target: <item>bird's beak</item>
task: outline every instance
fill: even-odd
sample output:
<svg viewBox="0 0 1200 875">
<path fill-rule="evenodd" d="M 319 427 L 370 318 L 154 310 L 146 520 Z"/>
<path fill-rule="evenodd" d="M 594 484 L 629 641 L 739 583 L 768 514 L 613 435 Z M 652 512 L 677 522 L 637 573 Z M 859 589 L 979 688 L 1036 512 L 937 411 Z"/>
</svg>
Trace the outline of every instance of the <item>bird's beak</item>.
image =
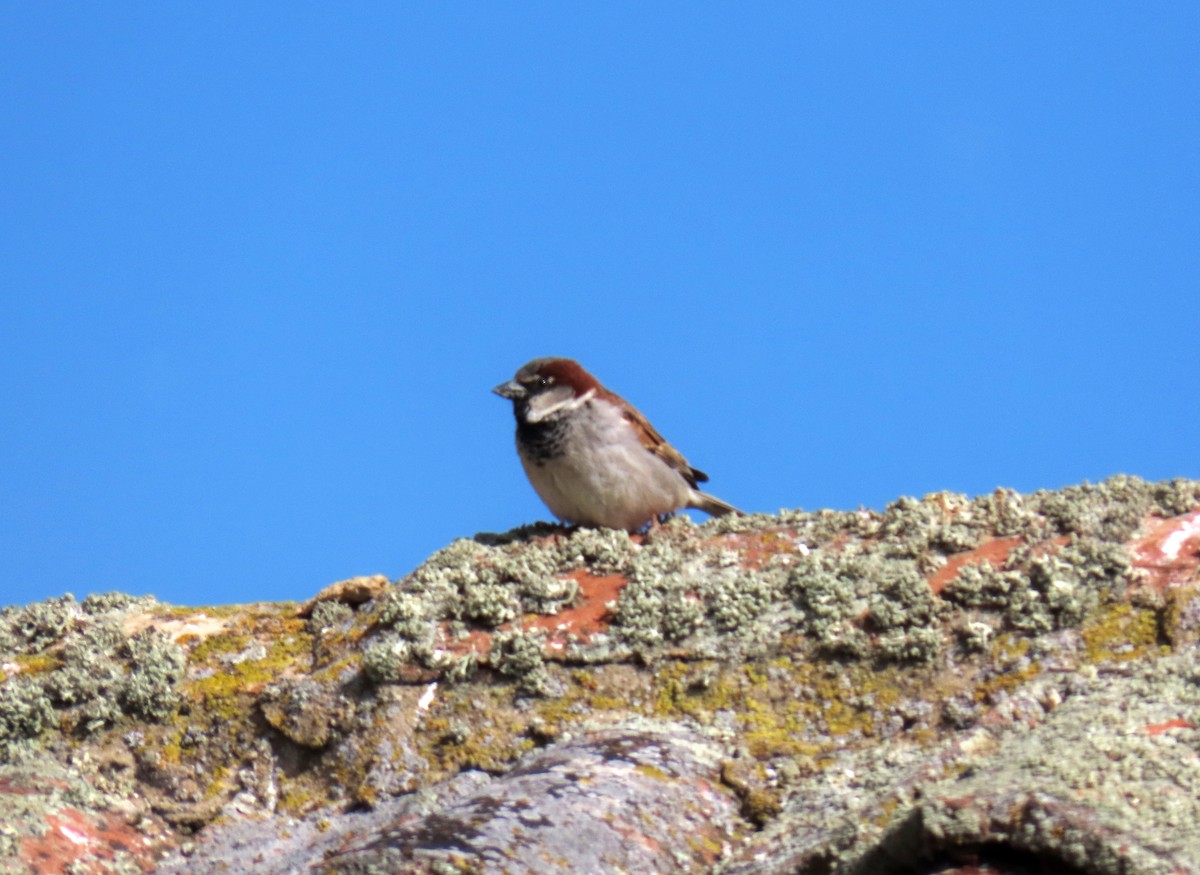
<svg viewBox="0 0 1200 875">
<path fill-rule="evenodd" d="M 503 398 L 511 400 L 519 400 L 527 395 L 527 389 L 514 380 L 511 380 L 496 386 L 491 391 Z"/>
</svg>

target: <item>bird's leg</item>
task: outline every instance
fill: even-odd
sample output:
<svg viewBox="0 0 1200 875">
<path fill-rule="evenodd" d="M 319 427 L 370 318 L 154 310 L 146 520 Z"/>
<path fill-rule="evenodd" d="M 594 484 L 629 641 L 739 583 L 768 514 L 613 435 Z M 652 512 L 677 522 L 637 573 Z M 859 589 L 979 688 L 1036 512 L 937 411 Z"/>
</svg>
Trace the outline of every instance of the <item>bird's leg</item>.
<svg viewBox="0 0 1200 875">
<path fill-rule="evenodd" d="M 656 530 L 674 517 L 674 513 L 669 512 L 656 515 L 640 528 L 638 531 L 645 534 Z"/>
</svg>

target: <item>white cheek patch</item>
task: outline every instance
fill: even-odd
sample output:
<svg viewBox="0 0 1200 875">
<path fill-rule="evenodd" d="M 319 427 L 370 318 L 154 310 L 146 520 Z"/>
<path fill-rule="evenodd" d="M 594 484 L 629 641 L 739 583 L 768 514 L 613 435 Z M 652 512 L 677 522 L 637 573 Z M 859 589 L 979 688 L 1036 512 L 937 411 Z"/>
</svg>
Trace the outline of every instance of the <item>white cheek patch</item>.
<svg viewBox="0 0 1200 875">
<path fill-rule="evenodd" d="M 541 408 L 536 408 L 531 404 L 525 418 L 528 423 L 538 423 L 560 412 L 568 412 L 576 410 L 588 402 L 595 394 L 595 389 L 590 389 L 581 396 L 577 397 L 570 396 Z"/>
</svg>

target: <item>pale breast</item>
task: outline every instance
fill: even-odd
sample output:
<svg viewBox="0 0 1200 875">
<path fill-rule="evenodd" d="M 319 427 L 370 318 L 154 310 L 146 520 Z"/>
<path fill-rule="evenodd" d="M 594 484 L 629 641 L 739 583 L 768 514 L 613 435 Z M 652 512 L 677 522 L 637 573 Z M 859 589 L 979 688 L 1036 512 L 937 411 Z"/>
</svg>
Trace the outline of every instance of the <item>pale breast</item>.
<svg viewBox="0 0 1200 875">
<path fill-rule="evenodd" d="M 552 427 L 533 440 L 525 441 L 519 432 L 518 441 L 522 462 L 532 485 L 553 513 L 562 520 L 585 525 L 635 529 L 657 515 L 675 511 L 687 504 L 690 488 L 680 473 L 642 446 L 618 409 L 607 403 L 592 401 L 562 420 L 538 424 Z"/>
</svg>

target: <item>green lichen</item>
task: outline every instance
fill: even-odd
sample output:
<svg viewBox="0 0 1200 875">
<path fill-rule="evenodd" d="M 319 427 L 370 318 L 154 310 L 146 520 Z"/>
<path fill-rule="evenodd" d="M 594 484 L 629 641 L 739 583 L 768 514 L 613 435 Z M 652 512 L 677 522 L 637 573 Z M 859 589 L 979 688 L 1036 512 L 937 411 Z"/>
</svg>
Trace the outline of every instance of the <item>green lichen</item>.
<svg viewBox="0 0 1200 875">
<path fill-rule="evenodd" d="M 512 542 L 493 547 L 466 539 L 456 542 L 438 553 L 398 584 L 396 594 L 384 601 L 376 621 L 387 627 L 410 617 L 420 617 L 429 621 L 458 620 L 493 629 L 524 613 L 553 613 L 575 596 L 574 585 L 556 578 L 563 565 L 556 549 Z"/>
<path fill-rule="evenodd" d="M 1039 531 L 1045 524 L 1033 506 L 1020 494 L 1010 489 L 1000 488 L 989 494 L 978 497 L 972 503 L 977 513 L 984 521 L 990 533 L 997 537 L 1030 536 Z"/>
<path fill-rule="evenodd" d="M 1069 625 L 1077 625 L 1084 615 L 1098 604 L 1101 596 L 1120 595 L 1131 580 L 1132 568 L 1127 551 L 1118 544 L 1105 543 L 1096 537 L 1076 537 L 1061 551 L 1033 557 L 1028 568 L 1030 590 L 1039 596 L 1052 628 L 1063 628 Z"/>
<path fill-rule="evenodd" d="M 350 606 L 336 600 L 318 601 L 313 607 L 308 620 L 308 632 L 315 637 L 319 636 L 334 628 L 347 624 L 354 617 L 354 610 Z"/>
<path fill-rule="evenodd" d="M 703 604 L 692 591 L 688 577 L 676 574 L 657 577 L 636 577 L 627 584 L 613 610 L 613 626 L 623 639 L 636 649 L 652 651 L 666 644 L 681 641 L 699 629 L 705 617 Z"/>
<path fill-rule="evenodd" d="M 430 618 L 430 602 L 416 592 L 392 591 L 380 597 L 374 624 L 379 628 L 392 628 L 400 626 L 402 632 L 408 631 L 404 627 L 411 623 L 426 623 Z"/>
<path fill-rule="evenodd" d="M 793 628 L 802 630 L 822 657 L 926 662 L 937 658 L 944 649 L 946 604 L 1003 614 L 1000 627 L 1038 633 L 1075 625 L 1106 595 L 1125 590 L 1133 577 L 1122 546 L 1105 539 L 1130 533 L 1152 506 L 1153 489 L 1135 478 L 1114 478 L 1101 485 L 1024 497 L 1005 489 L 973 500 L 949 493 L 896 501 L 881 513 L 789 512 L 775 518 L 720 520 L 705 527 L 722 534 L 752 534 L 766 525 L 785 525 L 795 533 L 776 533 L 779 544 L 804 542 L 808 552 L 771 544 L 766 564 L 747 571 L 739 555 L 695 538 L 685 524 L 673 523 L 654 532 L 626 570 L 630 581 L 613 610 L 614 641 L 644 655 L 683 643 L 698 654 L 714 653 L 741 639 L 740 654 L 754 641 L 769 650 Z M 967 565 L 939 599 L 930 593 L 927 578 L 950 557 L 1001 534 L 1025 542 L 1003 566 Z M 963 639 L 978 650 L 993 622 L 968 619 L 956 629 L 975 632 Z M 1049 540 L 1071 531 L 1067 545 Z"/>
<path fill-rule="evenodd" d="M 515 679 L 519 691 L 531 695 L 547 695 L 556 691 L 543 656 L 545 636 L 542 632 L 509 631 L 496 633 L 492 638 L 489 656 L 489 664 L 502 675 Z"/>
<path fill-rule="evenodd" d="M 55 723 L 55 710 L 42 684 L 34 678 L 18 676 L 6 679 L 0 686 L 0 761 L 6 760 L 16 744 L 26 739 L 35 738 Z"/>
<path fill-rule="evenodd" d="M 503 627 L 534 613 L 555 613 L 578 599 L 573 569 L 621 573 L 628 581 L 612 609 L 610 635 L 568 644 L 570 658 L 599 662 L 634 654 L 646 659 L 681 644 L 699 655 L 727 652 L 731 642 L 741 655 L 770 652 L 790 631 L 801 630 L 824 657 L 929 662 L 944 652 L 946 604 L 1003 614 L 999 624 L 969 620 L 956 626 L 965 645 L 979 649 L 985 626 L 1038 633 L 1078 624 L 1103 594 L 1127 586 L 1131 576 L 1128 561 L 1110 538 L 1132 532 L 1146 513 L 1165 503 L 1177 508 L 1189 502 L 1194 489 L 1182 482 L 1169 489 L 1118 476 L 1102 484 L 1023 496 L 1006 489 L 974 499 L 951 493 L 899 499 L 883 511 L 784 513 L 777 517 L 725 518 L 699 528 L 680 517 L 647 533 L 640 546 L 620 532 L 581 529 L 569 532 L 542 526 L 455 542 L 399 583 L 393 601 L 381 599 L 375 624 L 396 630 L 401 639 L 381 638 L 371 662 L 374 677 L 397 675 L 384 667 L 406 658 L 428 666 L 432 659 L 419 648 L 429 635 L 405 623 L 443 623 L 452 632 Z M 991 536 L 1017 537 L 1036 545 L 1065 532 L 1073 537 L 1068 545 L 1037 553 L 1032 547 L 1019 548 L 1003 567 L 967 566 L 939 600 L 928 591 L 927 577 L 950 556 L 975 547 Z M 699 536 L 703 531 L 723 535 L 754 534 L 765 560 L 747 569 L 738 550 Z M 778 528 L 764 535 L 765 524 Z"/>
<path fill-rule="evenodd" d="M 430 612 L 436 609 L 430 601 L 413 592 L 392 591 L 382 597 L 375 618 L 375 628 L 384 630 L 372 638 L 363 650 L 363 668 L 369 678 L 376 683 L 393 682 L 402 679 L 406 667 L 411 665 L 434 666 L 439 653 L 436 648 L 437 625 Z"/>
<path fill-rule="evenodd" d="M 578 529 L 564 535 L 561 530 L 538 526 L 509 533 L 459 540 L 437 553 L 376 600 L 375 608 L 362 620 L 371 636 L 364 652 L 364 667 L 370 679 L 379 683 L 398 680 L 408 675 L 407 665 L 438 669 L 449 680 L 468 678 L 474 671 L 474 658 L 449 655 L 433 647 L 440 627 L 449 635 L 465 635 L 473 630 L 494 630 L 513 623 L 521 616 L 558 613 L 577 599 L 579 586 L 569 573 L 587 566 L 590 571 L 624 566 L 637 549 L 625 532 Z"/>
<path fill-rule="evenodd" d="M 1133 571 L 1128 553 L 1120 544 L 1107 543 L 1091 536 L 1078 536 L 1062 548 L 1044 544 L 1019 547 L 1012 552 L 1002 567 L 998 568 L 986 561 L 963 567 L 942 592 L 944 600 L 962 607 L 997 612 L 1002 616 L 1004 628 L 1036 634 L 1076 625 L 1103 600 L 1123 593 L 1132 579 Z"/>
<path fill-rule="evenodd" d="M 1153 499 L 1152 491 L 1146 483 L 1138 478 L 1121 475 L 1110 478 L 1099 485 L 1087 484 L 1069 487 L 1055 492 L 1041 492 L 1033 494 L 1039 511 L 1060 533 L 1090 536 L 1107 541 L 1125 541 L 1136 531 L 1151 508 Z"/>
<path fill-rule="evenodd" d="M 95 616 L 118 612 L 127 612 L 135 610 L 148 610 L 159 605 L 155 598 L 151 596 L 136 597 L 122 592 L 110 592 L 89 594 L 80 605 L 84 613 Z"/>
<path fill-rule="evenodd" d="M 683 642 L 699 653 L 715 652 L 735 640 L 739 652 L 759 652 L 773 647 L 788 627 L 783 617 L 790 610 L 782 594 L 787 578 L 786 556 L 776 556 L 754 572 L 744 568 L 736 551 L 697 541 L 682 523 L 674 522 L 663 528 L 643 547 L 626 572 L 628 581 L 612 609 L 612 632 L 617 643 L 648 658 L 664 647 Z"/>
<path fill-rule="evenodd" d="M 181 700 L 175 686 L 182 678 L 187 659 L 180 647 L 158 632 L 148 630 L 129 639 L 124 646 L 124 652 L 129 662 L 129 670 L 117 688 L 117 699 L 126 714 L 154 721 L 166 720 L 178 707 Z"/>
<path fill-rule="evenodd" d="M 404 669 L 418 661 L 417 645 L 400 634 L 388 631 L 378 636 L 364 648 L 362 660 L 362 667 L 368 678 L 376 683 L 396 682 L 404 678 Z M 430 648 L 429 656 L 434 652 Z"/>
<path fill-rule="evenodd" d="M 1150 488 L 1155 512 L 1159 515 L 1165 517 L 1179 516 L 1200 508 L 1200 481 L 1178 478 L 1166 482 L 1150 484 Z"/>
<path fill-rule="evenodd" d="M 108 727 L 127 720 L 167 720 L 179 703 L 174 687 L 182 676 L 184 657 L 178 646 L 150 630 L 128 640 L 122 628 L 128 613 L 153 601 L 108 595 L 88 598 L 81 606 L 70 595 L 6 612 L 4 637 L 17 650 L 12 658 L 22 671 L 2 683 L 7 707 L 0 708 L 0 737 L 7 741 L 38 736 L 52 725 L 71 735 L 88 736 Z"/>
<path fill-rule="evenodd" d="M 515 545 L 526 552 L 531 548 L 543 557 L 536 562 L 562 569 L 586 567 L 596 573 L 619 573 L 625 570 L 637 551 L 633 542 L 626 533 L 620 530 L 576 527 L 564 532 L 560 527 L 539 524 L 518 528 L 506 533 L 476 535 L 474 543 L 495 548 L 509 548 Z"/>
<path fill-rule="evenodd" d="M 984 560 L 980 562 L 966 565 L 959 569 L 956 576 L 941 592 L 942 598 L 952 604 L 965 608 L 984 609 L 1002 612 L 1013 602 L 1012 593 L 1027 587 L 1027 576 L 1017 570 L 1005 570 L 995 567 L 990 561 Z"/>
<path fill-rule="evenodd" d="M 964 551 L 977 546 L 990 530 L 986 516 L 977 512 L 971 501 L 963 495 L 941 491 L 918 499 L 907 497 L 900 498 L 886 507 L 880 522 L 880 534 L 900 546 L 903 554 L 916 559 L 930 552 L 949 553 Z"/>
<path fill-rule="evenodd" d="M 801 613 L 799 626 L 813 641 L 819 653 L 829 658 L 871 658 L 884 661 L 929 661 L 939 654 L 943 639 L 935 623 L 942 611 L 914 560 L 872 553 L 848 551 L 840 553 L 814 553 L 797 560 L 786 585 Z"/>
<path fill-rule="evenodd" d="M 520 614 L 522 607 L 517 587 L 503 583 L 486 583 L 480 582 L 467 587 L 463 593 L 457 618 L 493 628 L 512 621 Z"/>
<path fill-rule="evenodd" d="M 797 566 L 789 578 L 789 588 L 801 613 L 800 627 L 813 642 L 818 654 L 829 657 L 863 658 L 869 650 L 869 639 L 865 632 L 857 626 L 856 619 L 866 609 L 854 587 L 846 585 L 837 573 L 835 564 L 825 562 L 823 557 L 806 557 Z"/>
<path fill-rule="evenodd" d="M 556 614 L 576 599 L 580 588 L 573 578 L 550 575 L 532 576 L 522 583 L 517 594 L 520 600 L 521 607 L 524 612 L 548 615 Z"/>
<path fill-rule="evenodd" d="M 11 606 L 0 609 L 0 652 L 8 653 L 35 652 L 43 649 L 61 639 L 69 630 L 73 621 L 81 612 L 80 606 L 70 594 L 21 607 Z"/>
</svg>

